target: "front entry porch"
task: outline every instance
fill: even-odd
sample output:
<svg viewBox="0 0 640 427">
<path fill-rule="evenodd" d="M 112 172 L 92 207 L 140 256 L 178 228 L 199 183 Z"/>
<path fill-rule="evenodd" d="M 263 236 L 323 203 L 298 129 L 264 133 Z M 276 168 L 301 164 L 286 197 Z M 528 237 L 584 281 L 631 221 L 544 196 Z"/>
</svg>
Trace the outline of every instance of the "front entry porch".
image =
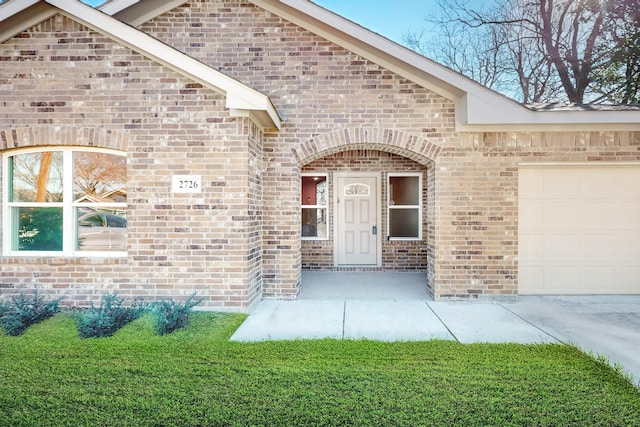
<svg viewBox="0 0 640 427">
<path fill-rule="evenodd" d="M 432 300 L 427 291 L 427 276 L 425 272 L 383 272 L 377 271 L 367 272 L 303 271 L 301 287 L 297 300 L 358 300 L 362 301 L 371 300 L 400 301 L 423 301 Z"/>
</svg>

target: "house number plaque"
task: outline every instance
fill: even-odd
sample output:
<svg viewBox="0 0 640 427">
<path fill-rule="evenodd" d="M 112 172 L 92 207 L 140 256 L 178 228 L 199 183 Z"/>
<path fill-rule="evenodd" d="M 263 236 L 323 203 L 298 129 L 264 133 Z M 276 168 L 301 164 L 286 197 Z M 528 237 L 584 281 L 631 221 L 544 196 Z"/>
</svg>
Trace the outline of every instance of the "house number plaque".
<svg viewBox="0 0 640 427">
<path fill-rule="evenodd" d="M 201 175 L 174 175 L 172 178 L 172 193 L 200 193 L 202 189 Z"/>
</svg>

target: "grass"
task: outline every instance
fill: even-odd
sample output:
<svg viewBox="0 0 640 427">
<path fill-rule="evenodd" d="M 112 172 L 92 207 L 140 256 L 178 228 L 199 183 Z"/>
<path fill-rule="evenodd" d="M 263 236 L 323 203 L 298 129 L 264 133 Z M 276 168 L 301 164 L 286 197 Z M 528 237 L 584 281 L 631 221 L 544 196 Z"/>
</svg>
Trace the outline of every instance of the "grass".
<svg viewBox="0 0 640 427">
<path fill-rule="evenodd" d="M 448 425 L 629 426 L 640 425 L 640 393 L 631 383 L 610 367 L 572 347 L 557 345 L 463 345 L 446 341 L 399 343 L 324 340 L 251 343 L 234 343 L 227 340 L 245 317 L 237 314 L 195 313 L 189 326 L 170 335 L 155 336 L 153 318 L 147 315 L 130 323 L 110 338 L 80 339 L 73 317 L 62 313 L 28 329 L 22 337 L 0 336 L 0 426 L 94 425 L 107 426 L 227 425 Z"/>
</svg>

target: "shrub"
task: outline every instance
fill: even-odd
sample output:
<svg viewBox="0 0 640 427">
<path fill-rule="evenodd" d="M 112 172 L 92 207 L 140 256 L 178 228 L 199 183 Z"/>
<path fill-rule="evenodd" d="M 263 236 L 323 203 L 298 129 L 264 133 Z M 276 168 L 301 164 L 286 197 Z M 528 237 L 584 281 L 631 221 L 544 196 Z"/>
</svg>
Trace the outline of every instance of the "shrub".
<svg viewBox="0 0 640 427">
<path fill-rule="evenodd" d="M 0 317 L 1 317 L 10 309 L 11 305 L 9 302 L 2 299 L 0 299 Z"/>
<path fill-rule="evenodd" d="M 155 319 L 155 331 L 157 335 L 164 335 L 172 332 L 187 325 L 191 309 L 200 303 L 202 299 L 195 299 L 196 294 L 194 293 L 182 304 L 176 303 L 173 299 L 165 300 L 155 303 L 152 309 Z"/>
<path fill-rule="evenodd" d="M 11 336 L 16 336 L 20 335 L 31 325 L 51 317 L 59 311 L 59 306 L 60 299 L 46 302 L 42 296 L 36 291 L 32 297 L 28 297 L 21 293 L 17 297 L 13 297 L 11 300 L 0 304 L 0 324 L 6 333 Z"/>
<path fill-rule="evenodd" d="M 82 338 L 101 337 L 106 337 L 110 336 L 123 326 L 138 317 L 145 311 L 146 307 L 142 302 L 136 301 L 132 306 L 123 306 L 124 299 L 119 297 L 115 294 L 104 294 L 99 308 L 97 308 L 92 304 L 90 308 L 83 312 L 77 315 L 77 320 L 79 333 Z"/>
</svg>

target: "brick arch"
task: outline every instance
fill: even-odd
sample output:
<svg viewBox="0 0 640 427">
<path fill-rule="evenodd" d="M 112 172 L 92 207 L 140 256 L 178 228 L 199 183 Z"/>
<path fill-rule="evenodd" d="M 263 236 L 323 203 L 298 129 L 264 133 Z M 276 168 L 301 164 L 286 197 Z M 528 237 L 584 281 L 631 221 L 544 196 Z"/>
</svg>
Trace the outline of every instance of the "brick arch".
<svg viewBox="0 0 640 427">
<path fill-rule="evenodd" d="M 367 128 L 348 128 L 321 134 L 305 141 L 291 150 L 299 166 L 303 166 L 323 157 L 346 150 L 363 149 L 372 149 L 397 154 L 425 165 L 433 164 L 441 150 L 440 146 L 419 135 L 397 130 L 371 127 Z"/>
<path fill-rule="evenodd" d="M 127 133 L 120 131 L 114 131 L 96 127 L 64 126 L 36 126 L 34 127 L 25 127 L 0 130 L 0 149 L 4 150 L 9 149 L 54 145 L 82 146 L 108 148 L 122 151 L 126 151 L 129 142 Z"/>
</svg>

